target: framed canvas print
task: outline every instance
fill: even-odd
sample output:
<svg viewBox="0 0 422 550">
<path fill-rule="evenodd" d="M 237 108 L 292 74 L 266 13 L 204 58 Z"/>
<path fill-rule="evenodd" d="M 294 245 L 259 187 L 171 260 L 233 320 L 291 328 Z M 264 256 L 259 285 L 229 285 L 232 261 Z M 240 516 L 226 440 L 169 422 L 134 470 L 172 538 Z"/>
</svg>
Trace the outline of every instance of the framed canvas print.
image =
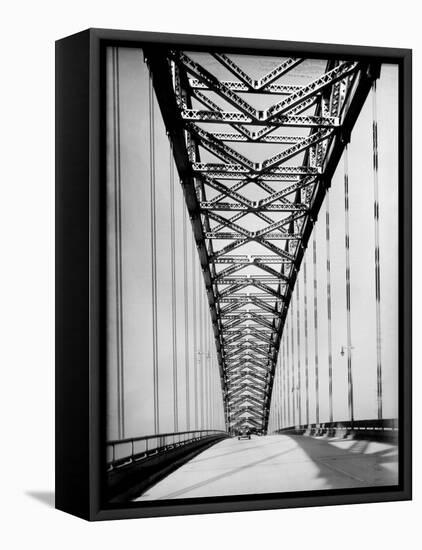
<svg viewBox="0 0 422 550">
<path fill-rule="evenodd" d="M 411 50 L 91 29 L 56 42 L 57 319 L 56 396 L 56 504 L 59 509 L 93 520 L 411 499 Z"/>
</svg>

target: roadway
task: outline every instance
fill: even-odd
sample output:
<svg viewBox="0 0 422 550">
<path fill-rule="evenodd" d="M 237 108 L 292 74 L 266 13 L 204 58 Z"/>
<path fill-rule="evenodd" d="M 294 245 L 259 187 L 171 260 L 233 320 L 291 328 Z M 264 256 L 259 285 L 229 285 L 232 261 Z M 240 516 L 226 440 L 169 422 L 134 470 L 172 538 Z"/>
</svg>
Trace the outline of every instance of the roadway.
<svg viewBox="0 0 422 550">
<path fill-rule="evenodd" d="M 146 491 L 137 501 L 250 494 L 312 490 L 348 488 L 397 484 L 398 474 L 398 458 L 397 447 L 391 444 L 373 441 L 284 435 L 271 435 L 269 436 L 252 436 L 251 440 L 226 439 L 203 452 Z"/>
</svg>

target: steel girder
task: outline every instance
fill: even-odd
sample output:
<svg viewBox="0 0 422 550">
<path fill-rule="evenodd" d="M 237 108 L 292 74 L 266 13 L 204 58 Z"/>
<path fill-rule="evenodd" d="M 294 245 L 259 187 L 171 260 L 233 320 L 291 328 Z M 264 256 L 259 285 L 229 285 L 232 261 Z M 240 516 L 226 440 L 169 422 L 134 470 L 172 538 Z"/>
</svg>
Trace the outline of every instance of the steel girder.
<svg viewBox="0 0 422 550">
<path fill-rule="evenodd" d="M 197 62 L 194 54 L 156 47 L 152 51 L 145 50 L 156 94 L 173 150 L 197 246 L 209 302 L 219 363 L 227 426 L 241 423 L 245 410 L 262 429 L 267 429 L 273 382 L 281 337 L 291 296 L 303 255 L 325 194 L 330 185 L 332 176 L 374 79 L 378 77 L 380 67 L 351 60 L 329 60 L 320 74 L 299 85 L 289 77 L 296 67 L 303 70 L 305 60 L 297 58 L 280 59 L 280 63 L 260 78 L 253 77 L 227 53 L 213 52 L 208 61 Z M 217 62 L 236 80 L 221 80 L 211 71 Z M 256 147 L 269 148 L 264 160 L 249 158 Z M 249 94 L 264 106 L 255 106 L 244 97 Z M 249 400 L 255 408 L 245 405 Z"/>
</svg>

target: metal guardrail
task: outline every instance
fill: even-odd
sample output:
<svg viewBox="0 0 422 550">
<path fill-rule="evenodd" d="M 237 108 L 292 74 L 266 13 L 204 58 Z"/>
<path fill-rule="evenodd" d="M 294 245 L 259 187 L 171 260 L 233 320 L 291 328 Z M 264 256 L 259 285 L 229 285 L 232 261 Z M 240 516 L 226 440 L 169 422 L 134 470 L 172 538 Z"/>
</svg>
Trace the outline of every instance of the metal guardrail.
<svg viewBox="0 0 422 550">
<path fill-rule="evenodd" d="M 111 440 L 106 443 L 107 451 L 107 466 L 109 471 L 127 466 L 151 456 L 200 440 L 213 435 L 230 435 L 222 430 L 196 430 L 173 433 L 158 434 L 118 440 Z"/>
<path fill-rule="evenodd" d="M 371 434 L 377 434 L 384 433 L 389 436 L 394 437 L 398 432 L 398 419 L 372 419 L 370 420 L 360 420 L 337 422 L 322 422 L 318 424 L 314 423 L 308 425 L 294 426 L 287 427 L 276 431 L 276 433 L 291 432 L 320 436 L 325 435 L 347 435 L 353 432 L 357 435 L 366 433 Z"/>
</svg>

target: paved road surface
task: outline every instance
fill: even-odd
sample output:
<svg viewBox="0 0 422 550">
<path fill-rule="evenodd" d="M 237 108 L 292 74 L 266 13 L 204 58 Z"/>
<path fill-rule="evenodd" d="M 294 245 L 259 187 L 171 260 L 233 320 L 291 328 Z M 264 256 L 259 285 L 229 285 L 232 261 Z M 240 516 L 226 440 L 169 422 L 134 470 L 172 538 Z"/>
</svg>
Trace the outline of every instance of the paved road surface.
<svg viewBox="0 0 422 550">
<path fill-rule="evenodd" d="M 378 485 L 389 485 L 397 483 L 397 447 L 385 443 L 366 441 L 318 438 L 301 436 L 273 435 L 264 437 L 253 436 L 251 440 L 226 439 L 203 452 L 148 490 L 137 501 L 149 500 L 260 493 L 359 487 Z"/>
</svg>

